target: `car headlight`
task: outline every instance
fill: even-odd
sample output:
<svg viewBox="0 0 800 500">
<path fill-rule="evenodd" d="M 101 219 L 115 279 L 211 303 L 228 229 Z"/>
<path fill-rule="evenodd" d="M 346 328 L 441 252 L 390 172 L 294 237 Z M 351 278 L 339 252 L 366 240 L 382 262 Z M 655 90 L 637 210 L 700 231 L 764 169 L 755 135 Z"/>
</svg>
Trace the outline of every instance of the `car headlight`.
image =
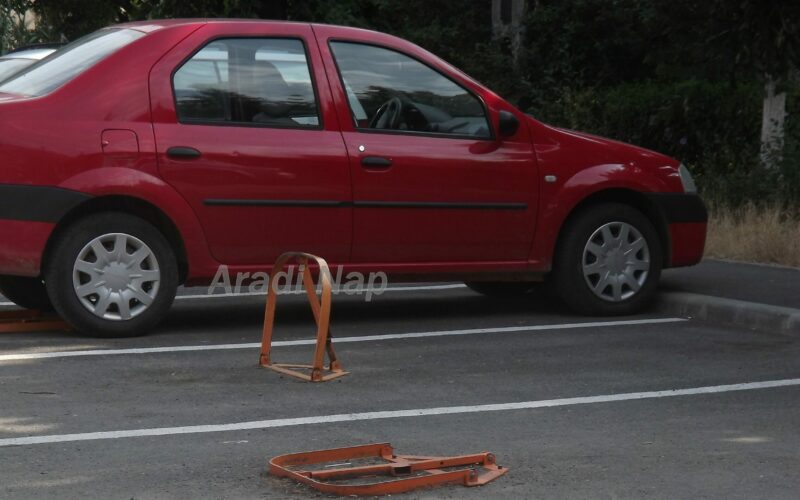
<svg viewBox="0 0 800 500">
<path fill-rule="evenodd" d="M 697 188 L 693 178 L 691 174 L 686 166 L 680 163 L 679 172 L 680 178 L 685 193 L 697 193 Z"/>
</svg>

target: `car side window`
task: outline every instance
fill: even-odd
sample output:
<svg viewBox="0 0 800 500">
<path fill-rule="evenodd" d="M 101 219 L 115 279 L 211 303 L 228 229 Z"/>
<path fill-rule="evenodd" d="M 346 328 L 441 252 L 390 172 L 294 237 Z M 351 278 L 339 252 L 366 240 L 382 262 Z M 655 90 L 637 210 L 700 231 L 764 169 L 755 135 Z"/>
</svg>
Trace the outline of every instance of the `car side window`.
<svg viewBox="0 0 800 500">
<path fill-rule="evenodd" d="M 308 127 L 318 128 L 320 124 L 318 107 L 304 45 L 300 40 L 269 38 L 232 38 L 216 40 L 206 45 L 174 73 L 173 83 L 178 119 L 181 123 L 210 123 L 299 128 Z"/>
<path fill-rule="evenodd" d="M 342 81 L 348 95 L 348 100 L 355 125 L 358 129 L 392 130 L 398 132 L 440 134 L 487 139 L 491 137 L 491 131 L 483 104 L 477 97 L 461 86 L 430 67 L 410 57 L 390 49 L 353 42 L 331 42 L 331 46 Z"/>
</svg>

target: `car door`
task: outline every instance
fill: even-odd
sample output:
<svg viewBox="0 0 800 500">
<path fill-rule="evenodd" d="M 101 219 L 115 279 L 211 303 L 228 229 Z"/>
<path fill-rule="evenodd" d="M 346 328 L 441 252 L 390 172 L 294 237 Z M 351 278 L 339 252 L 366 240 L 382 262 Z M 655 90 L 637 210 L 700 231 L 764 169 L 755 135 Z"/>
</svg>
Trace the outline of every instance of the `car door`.
<svg viewBox="0 0 800 500">
<path fill-rule="evenodd" d="M 348 261 L 351 241 L 351 187 L 348 161 L 317 46 L 309 25 L 294 24 L 241 23 L 234 26 L 209 24 L 194 33 L 163 59 L 151 73 L 154 126 L 160 175 L 188 200 L 202 223 L 212 255 L 222 264 L 269 265 L 283 251 L 293 250 L 317 253 L 333 263 Z"/>
<path fill-rule="evenodd" d="M 344 139 L 350 156 L 354 203 L 353 263 L 461 263 L 526 261 L 533 236 L 537 208 L 538 190 L 535 158 L 523 116 L 492 94 L 490 103 L 466 77 L 434 67 L 433 57 L 410 44 L 397 46 L 397 39 L 371 33 L 361 35 L 331 27 L 314 27 L 328 70 L 329 79 L 339 109 Z M 522 125 L 512 137 L 498 138 L 495 125 L 500 108 L 515 113 Z"/>
</svg>

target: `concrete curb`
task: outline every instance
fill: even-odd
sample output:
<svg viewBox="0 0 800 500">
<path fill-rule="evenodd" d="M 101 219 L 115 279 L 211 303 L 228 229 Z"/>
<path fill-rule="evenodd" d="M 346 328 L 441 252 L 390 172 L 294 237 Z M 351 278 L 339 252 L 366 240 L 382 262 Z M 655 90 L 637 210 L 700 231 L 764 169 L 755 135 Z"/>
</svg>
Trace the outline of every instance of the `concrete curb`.
<svg viewBox="0 0 800 500">
<path fill-rule="evenodd" d="M 658 310 L 665 313 L 701 320 L 724 325 L 736 326 L 769 333 L 787 334 L 800 337 L 800 309 L 791 308 L 685 292 L 660 292 L 657 301 Z"/>
</svg>

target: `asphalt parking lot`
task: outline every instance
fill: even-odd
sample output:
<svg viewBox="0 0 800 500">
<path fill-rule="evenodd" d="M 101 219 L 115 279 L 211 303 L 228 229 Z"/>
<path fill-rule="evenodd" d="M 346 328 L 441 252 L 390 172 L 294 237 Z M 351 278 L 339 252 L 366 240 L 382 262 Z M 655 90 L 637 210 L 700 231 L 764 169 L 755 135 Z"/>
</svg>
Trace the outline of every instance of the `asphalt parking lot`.
<svg viewBox="0 0 800 500">
<path fill-rule="evenodd" d="M 149 337 L 115 340 L 86 339 L 63 333 L 0 334 L 0 498 L 300 498 L 316 496 L 314 490 L 265 475 L 267 459 L 283 453 L 388 441 L 402 454 L 453 455 L 490 450 L 511 471 L 483 488 L 448 487 L 414 492 L 412 498 L 668 498 L 797 498 L 800 480 L 800 344 L 795 337 L 758 333 L 650 313 L 624 318 L 578 318 L 547 299 L 491 300 L 478 295 L 459 285 L 395 286 L 369 304 L 359 297 L 335 296 L 332 321 L 337 353 L 350 376 L 324 384 L 306 384 L 257 367 L 264 297 L 180 298 L 166 323 Z M 297 341 L 314 337 L 313 319 L 302 296 L 280 298 L 273 356 L 276 361 L 309 362 L 313 347 Z"/>
</svg>

